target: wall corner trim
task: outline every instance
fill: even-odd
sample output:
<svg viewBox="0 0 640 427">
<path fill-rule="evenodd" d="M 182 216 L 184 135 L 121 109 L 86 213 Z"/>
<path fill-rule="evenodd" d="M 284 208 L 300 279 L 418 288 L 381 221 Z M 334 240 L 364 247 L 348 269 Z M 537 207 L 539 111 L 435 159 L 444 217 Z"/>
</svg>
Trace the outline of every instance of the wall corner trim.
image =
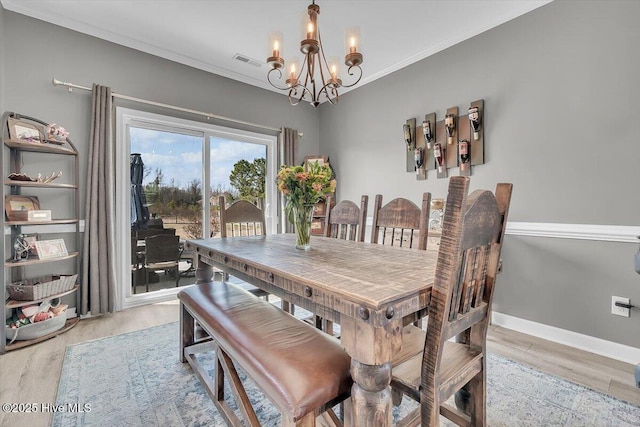
<svg viewBox="0 0 640 427">
<path fill-rule="evenodd" d="M 640 235 L 640 226 L 628 226 L 584 224 L 550 223 L 520 222 L 508 221 L 505 233 L 509 235 L 556 238 L 603 241 L 629 243 L 638 243 L 637 235 Z"/>
<path fill-rule="evenodd" d="M 621 361 L 631 364 L 637 364 L 640 360 L 640 349 L 567 330 L 531 321 L 497 312 L 492 312 L 492 324 L 554 342 L 572 347 Z"/>
</svg>

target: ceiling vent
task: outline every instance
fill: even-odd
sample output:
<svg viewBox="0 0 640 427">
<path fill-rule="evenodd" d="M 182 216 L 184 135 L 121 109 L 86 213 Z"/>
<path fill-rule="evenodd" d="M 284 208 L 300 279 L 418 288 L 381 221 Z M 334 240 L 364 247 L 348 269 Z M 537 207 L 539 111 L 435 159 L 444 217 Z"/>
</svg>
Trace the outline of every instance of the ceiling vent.
<svg viewBox="0 0 640 427">
<path fill-rule="evenodd" d="M 255 59 L 249 57 L 245 55 L 238 53 L 236 53 L 233 57 L 233 59 L 235 59 L 244 63 L 257 67 L 262 67 L 263 63 Z"/>
</svg>

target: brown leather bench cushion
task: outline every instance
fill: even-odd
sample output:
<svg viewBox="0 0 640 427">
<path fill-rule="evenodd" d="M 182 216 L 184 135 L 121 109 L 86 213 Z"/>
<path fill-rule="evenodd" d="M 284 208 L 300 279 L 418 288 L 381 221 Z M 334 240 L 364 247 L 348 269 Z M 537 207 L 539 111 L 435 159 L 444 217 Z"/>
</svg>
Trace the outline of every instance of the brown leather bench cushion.
<svg viewBox="0 0 640 427">
<path fill-rule="evenodd" d="M 189 312 L 235 361 L 240 365 L 281 411 L 285 411 L 298 419 L 342 394 L 349 392 L 352 382 L 350 374 L 350 358 L 336 339 L 314 328 L 267 302 L 256 297 L 232 284 L 224 283 L 197 284 L 181 291 L 178 296 Z"/>
</svg>

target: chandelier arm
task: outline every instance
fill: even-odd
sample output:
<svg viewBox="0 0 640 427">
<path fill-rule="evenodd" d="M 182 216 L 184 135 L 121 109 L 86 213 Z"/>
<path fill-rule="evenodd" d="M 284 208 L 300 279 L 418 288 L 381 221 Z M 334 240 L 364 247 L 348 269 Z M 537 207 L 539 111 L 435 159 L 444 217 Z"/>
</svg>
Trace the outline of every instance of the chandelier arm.
<svg viewBox="0 0 640 427">
<path fill-rule="evenodd" d="M 308 92 L 308 89 L 304 86 L 298 83 L 298 84 L 292 87 L 289 92 L 288 96 L 290 104 L 294 106 L 299 104 L 303 99 L 305 95 L 305 91 Z M 298 90 L 300 90 L 300 96 L 298 96 Z"/>
<path fill-rule="evenodd" d="M 290 103 L 290 105 L 294 106 L 298 105 L 301 100 L 301 98 L 297 98 L 297 100 L 295 100 L 295 93 L 297 93 L 297 90 L 294 91 L 293 87 L 289 92 L 288 97 L 288 99 Z M 293 97 L 292 95 L 292 91 L 294 92 Z"/>
<path fill-rule="evenodd" d="M 323 85 L 323 89 L 327 85 L 324 74 L 324 69 L 322 65 L 322 58 L 318 58 L 321 59 L 317 62 L 319 62 L 318 67 L 320 75 L 321 83 Z M 327 69 L 328 71 L 328 66 Z"/>
<path fill-rule="evenodd" d="M 307 67 L 308 71 L 307 73 L 307 77 L 311 82 L 312 84 L 315 83 L 315 77 L 314 79 L 315 73 L 316 62 L 314 59 L 312 54 L 308 53 L 306 54 L 307 58 Z"/>
<path fill-rule="evenodd" d="M 275 88 L 279 90 L 283 90 L 284 91 L 290 89 L 290 87 L 288 86 L 282 86 L 282 87 L 276 84 L 272 81 L 272 72 L 277 71 L 279 75 L 278 75 L 277 79 L 279 80 L 282 79 L 282 73 L 280 69 L 275 69 L 275 68 L 270 70 L 267 74 L 268 82 Z"/>
<path fill-rule="evenodd" d="M 306 86 L 306 83 L 303 85 L 299 83 L 297 85 L 293 86 L 290 90 L 288 95 L 289 97 L 289 101 L 292 105 L 296 105 L 301 101 L 304 99 L 306 93 L 307 93 L 311 96 L 312 96 L 311 92 L 309 90 Z M 300 96 L 298 96 L 298 91 L 300 88 Z M 293 101 L 296 97 L 298 101 L 293 102 Z"/>
<path fill-rule="evenodd" d="M 319 57 L 321 57 L 321 63 L 324 62 L 324 65 L 331 76 L 330 67 L 326 58 L 321 40 L 320 32 L 318 28 L 317 32 L 319 47 Z M 325 85 L 325 79 L 322 70 L 323 70 L 322 65 L 319 66 L 323 85 Z"/>
<path fill-rule="evenodd" d="M 354 65 L 349 67 L 347 71 L 348 75 L 352 76 L 356 74 L 351 70 L 355 68 L 355 69 L 359 70 L 359 74 L 357 80 L 351 84 L 348 85 L 342 84 L 342 87 L 346 87 L 346 88 L 354 86 L 359 83 L 363 75 L 361 67 L 358 65 Z"/>
<path fill-rule="evenodd" d="M 297 78 L 299 82 L 301 77 L 302 77 L 303 71 L 308 70 L 308 67 L 309 67 L 308 60 L 308 55 L 304 55 L 304 60 L 301 65 Z M 305 87 L 306 85 L 306 79 L 308 76 L 308 71 L 307 72 L 305 76 Z"/>
<path fill-rule="evenodd" d="M 300 98 L 302 100 L 305 93 L 309 95 L 309 102 L 312 104 L 317 101 L 316 89 L 316 85 L 314 76 L 315 72 L 315 62 L 312 54 L 308 53 L 305 56 L 305 62 L 307 66 L 306 71 L 305 80 L 303 88 L 304 89 L 303 94 Z M 308 88 L 309 82 L 311 85 L 311 89 Z"/>
<path fill-rule="evenodd" d="M 339 99 L 339 94 L 337 88 L 333 87 L 330 88 L 334 96 L 333 98 L 329 97 L 327 97 L 328 101 L 333 105 L 335 105 L 338 103 Z"/>
<path fill-rule="evenodd" d="M 337 88 L 330 84 L 332 83 L 326 83 L 318 93 L 318 99 L 320 95 L 320 94 L 324 94 L 325 99 L 329 101 L 333 105 L 337 104 L 339 95 Z"/>
</svg>

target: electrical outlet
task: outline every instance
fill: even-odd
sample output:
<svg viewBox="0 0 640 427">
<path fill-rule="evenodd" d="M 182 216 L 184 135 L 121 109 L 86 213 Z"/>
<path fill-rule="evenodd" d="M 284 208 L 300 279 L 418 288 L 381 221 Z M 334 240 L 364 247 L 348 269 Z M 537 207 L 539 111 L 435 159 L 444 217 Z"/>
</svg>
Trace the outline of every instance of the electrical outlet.
<svg viewBox="0 0 640 427">
<path fill-rule="evenodd" d="M 611 314 L 617 315 L 625 317 L 630 317 L 630 309 L 616 306 L 615 303 L 617 302 L 621 302 L 627 304 L 631 303 L 630 302 L 629 298 L 620 297 L 616 296 L 612 296 L 611 307 Z"/>
</svg>

